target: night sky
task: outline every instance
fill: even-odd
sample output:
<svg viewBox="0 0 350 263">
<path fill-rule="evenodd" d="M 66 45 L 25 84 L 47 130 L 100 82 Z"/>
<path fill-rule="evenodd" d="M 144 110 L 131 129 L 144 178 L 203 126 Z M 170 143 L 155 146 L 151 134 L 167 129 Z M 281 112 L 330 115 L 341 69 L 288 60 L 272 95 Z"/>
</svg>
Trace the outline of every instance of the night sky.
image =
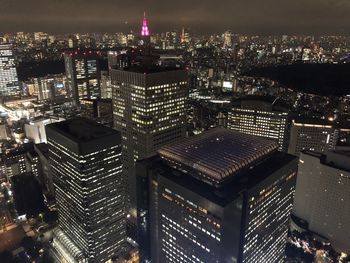
<svg viewBox="0 0 350 263">
<path fill-rule="evenodd" d="M 238 33 L 261 34 L 274 34 L 292 33 L 307 34 L 311 33 L 318 34 L 348 34 L 350 30 L 350 0 L 160 0 L 156 1 L 142 0 L 32 0 L 0 0 L 0 32 L 29 31 L 44 31 L 52 33 L 91 32 L 115 32 L 139 29 L 144 9 L 148 14 L 150 27 L 153 32 L 178 29 L 184 26 L 191 29 L 195 32 L 204 33 L 221 32 L 229 28 Z"/>
</svg>

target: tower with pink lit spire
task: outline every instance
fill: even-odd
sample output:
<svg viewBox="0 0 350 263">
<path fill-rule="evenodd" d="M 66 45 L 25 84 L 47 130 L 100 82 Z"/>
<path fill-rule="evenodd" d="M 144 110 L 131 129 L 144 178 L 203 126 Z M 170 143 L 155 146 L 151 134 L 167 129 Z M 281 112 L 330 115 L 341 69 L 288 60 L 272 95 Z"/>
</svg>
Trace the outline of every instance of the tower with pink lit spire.
<svg viewBox="0 0 350 263">
<path fill-rule="evenodd" d="M 144 14 L 141 31 L 141 39 L 140 43 L 143 48 L 142 47 L 143 55 L 146 56 L 150 56 L 151 54 L 151 49 L 150 36 L 150 32 L 149 30 L 147 21 L 146 16 L 146 12 L 144 12 Z"/>
<path fill-rule="evenodd" d="M 148 28 L 146 16 L 146 12 L 144 12 L 143 22 L 142 25 L 141 36 L 150 36 L 150 33 Z"/>
<path fill-rule="evenodd" d="M 113 89 L 112 93 L 114 121 L 114 128 L 122 133 L 123 145 L 123 159 L 124 181 L 126 204 L 130 217 L 128 221 L 129 226 L 136 232 L 137 204 L 137 198 L 136 191 L 137 183 L 134 171 L 135 167 L 135 161 L 155 154 L 160 147 L 177 141 L 182 138 L 186 138 L 186 109 L 185 107 L 187 99 L 187 71 L 181 68 L 171 67 L 164 67 L 158 63 L 159 59 L 159 55 L 152 51 L 150 39 L 150 33 L 148 22 L 145 13 L 142 20 L 142 27 L 140 27 L 139 46 L 140 52 L 129 66 L 121 69 L 111 69 L 110 72 Z"/>
</svg>

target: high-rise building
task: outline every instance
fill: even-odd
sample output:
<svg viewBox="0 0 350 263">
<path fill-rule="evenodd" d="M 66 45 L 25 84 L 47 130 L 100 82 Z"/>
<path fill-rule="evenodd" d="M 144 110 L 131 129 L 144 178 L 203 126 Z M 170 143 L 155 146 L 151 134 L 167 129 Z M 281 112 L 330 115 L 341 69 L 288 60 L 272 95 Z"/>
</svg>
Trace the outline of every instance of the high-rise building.
<svg viewBox="0 0 350 263">
<path fill-rule="evenodd" d="M 104 99 L 111 99 L 112 97 L 111 78 L 110 80 L 109 72 L 107 71 L 101 71 L 101 98 Z"/>
<path fill-rule="evenodd" d="M 5 98 L 3 97 L 12 96 L 16 96 L 20 95 L 20 89 L 14 57 L 12 47 L 11 45 L 2 44 L 1 46 L 0 44 L 0 97 Z"/>
<path fill-rule="evenodd" d="M 274 141 L 221 128 L 215 128 L 202 134 L 162 148 L 158 151 L 158 155 L 137 162 L 136 169 L 138 184 L 138 225 L 141 262 L 184 262 L 238 262 L 251 263 L 262 262 L 266 263 L 283 262 L 290 215 L 293 201 L 297 164 L 297 157 L 277 151 L 279 145 Z"/>
<path fill-rule="evenodd" d="M 53 245 L 57 254 L 69 262 L 104 262 L 110 259 L 120 251 L 126 239 L 125 225 L 125 214 L 122 181 L 121 134 L 116 131 L 86 119 L 76 118 L 46 126 L 49 148 L 49 157 L 54 181 L 55 191 L 59 215 L 59 228 L 55 231 Z"/>
<path fill-rule="evenodd" d="M 82 99 L 80 103 L 81 109 L 81 113 L 82 117 L 90 119 L 95 121 L 106 126 L 112 127 L 113 125 L 113 119 L 112 100 L 110 99 Z"/>
<path fill-rule="evenodd" d="M 225 31 L 223 38 L 224 38 L 224 45 L 223 43 L 224 48 L 231 48 L 232 46 L 232 32 L 230 31 Z"/>
<path fill-rule="evenodd" d="M 289 144 L 288 153 L 299 156 L 302 150 L 309 150 L 319 152 L 323 152 L 334 149 L 336 145 L 338 138 L 339 130 L 335 128 L 334 123 L 327 120 L 314 119 L 310 119 L 300 118 L 292 121 L 291 127 Z"/>
<path fill-rule="evenodd" d="M 190 35 L 188 31 L 183 27 L 180 40 L 182 44 L 183 43 L 189 43 L 190 41 Z"/>
<path fill-rule="evenodd" d="M 185 108 L 185 104 L 187 96 L 187 71 L 180 69 L 159 67 L 154 62 L 154 58 L 150 53 L 149 31 L 144 17 L 141 35 L 143 41 L 143 54 L 139 59 L 140 63 L 132 65 L 123 69 L 110 69 L 112 88 L 113 112 L 114 120 L 114 127 L 122 133 L 123 147 L 124 168 L 130 201 L 131 211 L 134 217 L 136 213 L 135 207 L 136 203 L 136 184 L 134 172 L 134 161 L 144 158 L 155 153 L 160 147 L 185 137 L 186 128 L 185 123 L 186 119 Z"/>
<path fill-rule="evenodd" d="M 69 87 L 76 102 L 79 103 L 81 99 L 92 99 L 100 97 L 100 77 L 101 77 L 99 65 L 98 58 L 97 54 L 91 51 L 86 51 L 84 52 L 79 50 L 71 53 L 66 53 L 64 56 L 65 63 L 66 75 Z"/>
<path fill-rule="evenodd" d="M 278 102 L 278 100 L 272 97 L 250 96 L 245 98 L 237 100 L 233 103 L 233 108 L 228 114 L 228 118 L 227 127 L 232 130 L 244 133 L 272 139 L 279 143 L 279 151 L 287 151 L 288 147 L 289 131 L 289 111 Z"/>
<path fill-rule="evenodd" d="M 348 225 L 350 221 L 350 209 L 348 205 L 350 201 L 350 147 L 343 147 L 323 154 L 311 151 L 303 151 L 300 156 L 295 196 L 294 202 L 292 227 L 300 231 L 310 231 L 322 240 L 328 239 L 333 247 L 339 252 L 350 253 L 350 229 Z"/>
<path fill-rule="evenodd" d="M 59 74 L 61 75 L 50 75 L 45 77 L 35 78 L 34 79 L 34 87 L 33 91 L 29 92 L 31 96 L 32 95 L 37 96 L 40 101 L 44 100 L 48 100 L 63 99 L 69 96 L 66 85 L 66 78 L 64 74 Z"/>
</svg>

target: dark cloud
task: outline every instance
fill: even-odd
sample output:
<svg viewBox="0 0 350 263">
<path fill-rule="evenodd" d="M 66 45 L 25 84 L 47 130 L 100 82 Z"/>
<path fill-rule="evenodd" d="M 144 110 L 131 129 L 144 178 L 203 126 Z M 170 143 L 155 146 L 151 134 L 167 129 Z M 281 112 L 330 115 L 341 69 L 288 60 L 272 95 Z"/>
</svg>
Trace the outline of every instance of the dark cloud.
<svg viewBox="0 0 350 263">
<path fill-rule="evenodd" d="M 350 0 L 344 0 L 170 0 L 126 0 L 122 1 L 118 0 L 0 0 L 0 31 L 4 32 L 23 31 L 46 31 L 55 33 L 78 32 L 111 32 L 126 31 L 131 29 L 138 30 L 144 9 L 148 14 L 151 28 L 154 32 L 181 28 L 182 26 L 189 27 L 196 31 L 204 33 L 219 32 L 228 29 L 239 32 L 262 34 L 300 33 L 331 34 L 344 34 L 350 31 Z"/>
</svg>

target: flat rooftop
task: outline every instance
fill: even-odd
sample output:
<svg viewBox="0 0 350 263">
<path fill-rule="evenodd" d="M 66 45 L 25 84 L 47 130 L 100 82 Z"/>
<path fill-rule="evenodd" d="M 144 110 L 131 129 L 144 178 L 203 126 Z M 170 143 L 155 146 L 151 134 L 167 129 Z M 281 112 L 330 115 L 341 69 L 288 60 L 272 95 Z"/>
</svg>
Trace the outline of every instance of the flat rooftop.
<svg viewBox="0 0 350 263">
<path fill-rule="evenodd" d="M 78 117 L 72 119 L 47 125 L 49 127 L 74 141 L 79 143 L 93 141 L 100 138 L 106 137 L 112 135 L 114 135 L 118 132 L 110 128 L 104 126 L 93 121 L 83 118 Z"/>
<path fill-rule="evenodd" d="M 154 65 L 137 65 L 135 66 L 127 67 L 123 69 L 125 71 L 148 74 L 165 72 L 170 71 L 174 71 L 185 70 L 182 68 L 173 67 L 169 67 Z"/>
<path fill-rule="evenodd" d="M 161 158 L 165 160 L 172 166 L 180 166 L 180 170 L 188 170 L 195 171 L 201 179 L 215 185 L 219 185 L 244 169 L 248 169 L 255 164 L 269 156 L 279 148 L 276 142 L 263 138 L 245 134 L 222 128 L 216 128 L 211 130 L 207 131 L 202 134 L 162 148 L 158 152 Z"/>
</svg>

